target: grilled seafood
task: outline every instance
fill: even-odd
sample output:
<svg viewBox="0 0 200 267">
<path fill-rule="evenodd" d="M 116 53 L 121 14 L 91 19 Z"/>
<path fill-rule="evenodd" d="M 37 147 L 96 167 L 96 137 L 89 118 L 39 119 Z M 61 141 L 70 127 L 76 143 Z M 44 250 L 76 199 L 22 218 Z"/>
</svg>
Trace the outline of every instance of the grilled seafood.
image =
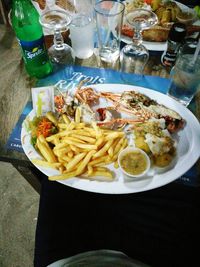
<svg viewBox="0 0 200 267">
<path fill-rule="evenodd" d="M 123 128 L 128 124 L 134 125 L 136 123 L 141 122 L 141 120 L 126 118 L 120 118 L 120 114 L 112 107 L 109 107 L 105 108 L 99 108 L 95 111 L 98 113 L 99 117 L 97 123 L 97 125 L 103 127 L 112 129 L 116 129 Z M 113 112 L 114 110 L 114 114 Z"/>
<path fill-rule="evenodd" d="M 82 88 L 77 88 L 76 92 L 75 93 L 75 97 L 82 103 L 87 103 L 89 105 L 98 104 L 99 99 L 100 95 L 97 93 L 91 88 L 86 88 L 80 89 Z"/>
<path fill-rule="evenodd" d="M 112 128 L 123 127 L 127 124 L 133 125 L 139 122 L 146 122 L 153 118 L 158 119 L 164 118 L 165 124 L 170 133 L 174 133 L 183 128 L 185 122 L 179 114 L 173 110 L 163 105 L 159 104 L 154 100 L 150 98 L 144 94 L 134 91 L 126 91 L 121 94 L 116 94 L 109 92 L 102 92 L 98 93 L 92 88 L 82 88 L 78 87 L 73 98 L 67 94 L 65 97 L 64 95 L 56 96 L 55 99 L 56 108 L 58 112 L 65 113 L 73 118 L 77 106 L 81 107 L 84 112 L 84 116 L 82 116 L 82 120 L 85 121 L 96 120 L 99 125 Z M 94 105 L 99 103 L 99 100 L 101 97 L 112 102 L 112 106 L 104 108 L 97 108 L 95 109 Z M 128 115 L 128 118 L 121 118 L 120 111 Z"/>
<path fill-rule="evenodd" d="M 126 118 L 115 118 L 117 119 L 112 119 L 109 121 L 99 121 L 98 120 L 97 125 L 102 127 L 104 128 L 115 129 L 123 129 L 127 124 L 131 124 L 135 125 L 133 124 L 140 122 L 139 120 L 130 119 Z"/>
<path fill-rule="evenodd" d="M 79 106 L 81 110 L 81 121 L 88 123 L 88 122 L 95 121 L 97 122 L 97 125 L 103 127 L 103 128 L 116 129 L 122 128 L 128 124 L 133 124 L 137 122 L 141 122 L 141 120 L 135 119 L 125 118 L 121 118 L 120 114 L 115 107 L 111 107 L 97 108 L 96 111 L 93 106 L 99 102 L 99 99 L 101 95 L 97 93 L 91 88 L 77 88 L 75 95 L 79 102 Z"/>
<path fill-rule="evenodd" d="M 147 96 L 138 92 L 132 91 L 125 91 L 124 93 L 120 94 L 113 94 L 108 92 L 106 93 L 101 93 L 101 96 L 113 102 L 115 108 L 123 112 L 130 114 L 142 121 L 147 121 L 152 118 L 161 119 L 159 118 L 164 118 L 165 120 L 167 129 L 172 133 L 176 132 L 180 129 L 183 128 L 185 122 L 179 114 L 173 110 L 168 108 L 163 105 L 159 104 L 155 101 L 151 99 Z"/>
<path fill-rule="evenodd" d="M 63 93 L 59 95 L 57 95 L 54 97 L 55 109 L 58 113 L 66 113 L 68 116 L 73 117 L 75 114 L 76 109 L 78 105 L 78 100 L 77 102 L 76 98 L 71 97 L 68 93 L 64 94 Z"/>
</svg>

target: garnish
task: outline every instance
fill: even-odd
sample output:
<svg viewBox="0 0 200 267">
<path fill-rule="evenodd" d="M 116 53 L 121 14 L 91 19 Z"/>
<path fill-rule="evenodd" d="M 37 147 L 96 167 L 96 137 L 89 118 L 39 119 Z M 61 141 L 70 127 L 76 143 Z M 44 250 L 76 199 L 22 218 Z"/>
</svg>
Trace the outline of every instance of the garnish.
<svg viewBox="0 0 200 267">
<path fill-rule="evenodd" d="M 43 135 L 45 138 L 49 136 L 54 133 L 55 133 L 55 129 L 56 131 L 55 127 L 52 122 L 47 119 L 48 118 L 43 117 L 39 123 L 37 127 L 37 129 L 36 134 L 38 138 L 39 135 Z"/>
</svg>

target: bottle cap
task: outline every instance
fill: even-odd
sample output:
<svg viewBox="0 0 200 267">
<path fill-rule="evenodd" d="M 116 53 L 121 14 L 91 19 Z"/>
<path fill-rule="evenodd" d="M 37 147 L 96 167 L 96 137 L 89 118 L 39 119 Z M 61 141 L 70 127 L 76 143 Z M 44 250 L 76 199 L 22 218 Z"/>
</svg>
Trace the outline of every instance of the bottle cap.
<svg viewBox="0 0 200 267">
<path fill-rule="evenodd" d="M 175 42 L 180 42 L 178 43 L 182 42 L 186 35 L 186 25 L 182 23 L 174 23 L 171 29 L 170 30 L 168 38 L 169 39 Z"/>
</svg>

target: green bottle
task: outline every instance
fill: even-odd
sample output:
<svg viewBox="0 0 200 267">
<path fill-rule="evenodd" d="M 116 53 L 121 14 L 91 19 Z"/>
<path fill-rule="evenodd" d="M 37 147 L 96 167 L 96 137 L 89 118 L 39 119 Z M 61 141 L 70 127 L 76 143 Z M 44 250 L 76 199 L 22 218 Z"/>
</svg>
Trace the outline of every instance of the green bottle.
<svg viewBox="0 0 200 267">
<path fill-rule="evenodd" d="M 41 78 L 47 75 L 52 72 L 52 65 L 49 60 L 47 52 L 44 41 L 44 37 L 42 27 L 39 22 L 39 15 L 37 11 L 33 5 L 30 0 L 13 0 L 12 4 L 12 8 L 11 17 L 12 26 L 14 30 L 20 46 L 21 46 L 22 55 L 24 60 L 26 70 L 29 75 L 37 78 Z"/>
</svg>

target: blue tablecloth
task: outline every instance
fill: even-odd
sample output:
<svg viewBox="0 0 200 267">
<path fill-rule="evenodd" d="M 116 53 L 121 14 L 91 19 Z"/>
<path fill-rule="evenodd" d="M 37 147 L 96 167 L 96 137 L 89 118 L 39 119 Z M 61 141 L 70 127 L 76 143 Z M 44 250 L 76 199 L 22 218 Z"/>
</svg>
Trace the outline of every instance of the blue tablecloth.
<svg viewBox="0 0 200 267">
<path fill-rule="evenodd" d="M 167 89 L 169 85 L 170 81 L 169 79 L 163 78 L 156 76 L 145 76 L 139 81 L 135 82 L 135 76 L 137 75 L 131 74 L 123 74 L 120 72 L 109 69 L 99 68 L 94 68 L 78 66 L 74 66 L 72 67 L 67 67 L 63 69 L 57 71 L 50 76 L 45 78 L 38 81 L 38 86 L 44 86 L 54 84 L 61 80 L 65 80 L 69 83 L 78 84 L 81 80 L 90 79 L 85 85 L 89 84 L 104 83 L 113 83 L 122 84 L 126 83 L 139 86 L 146 87 L 166 94 Z"/>
</svg>

